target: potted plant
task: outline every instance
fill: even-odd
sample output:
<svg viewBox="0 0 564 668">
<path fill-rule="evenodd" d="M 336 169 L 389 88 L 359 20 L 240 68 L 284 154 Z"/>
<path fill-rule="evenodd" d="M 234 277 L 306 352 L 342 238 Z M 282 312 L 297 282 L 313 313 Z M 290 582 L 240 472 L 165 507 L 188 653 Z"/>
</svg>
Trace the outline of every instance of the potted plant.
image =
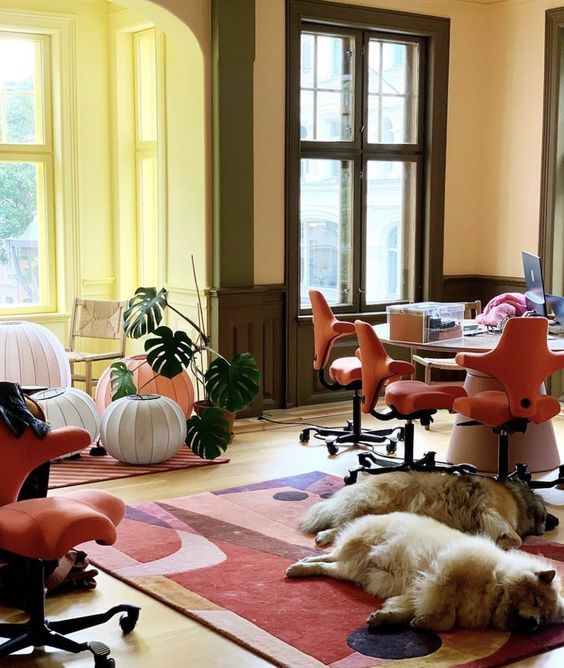
<svg viewBox="0 0 564 668">
<path fill-rule="evenodd" d="M 129 302 L 124 314 L 125 331 L 127 336 L 136 339 L 150 334 L 144 343 L 148 363 L 154 372 L 168 378 L 173 378 L 185 369 L 189 369 L 196 381 L 197 397 L 204 399 L 198 403 L 205 405 L 207 409 L 191 416 L 187 422 L 186 445 L 199 456 L 206 459 L 214 459 L 225 451 L 231 435 L 231 428 L 225 412 L 235 413 L 251 404 L 259 392 L 260 373 L 253 357 L 249 352 L 236 354 L 230 361 L 209 346 L 209 337 L 204 333 L 202 309 L 198 290 L 198 309 L 200 324 L 196 323 L 169 303 L 167 290 L 163 288 L 158 291 L 153 287 L 139 287 Z M 112 400 L 137 393 L 132 372 L 123 362 L 115 362 L 111 367 Z M 182 318 L 190 328 L 191 337 L 185 330 L 174 331 L 160 322 L 167 307 Z"/>
</svg>

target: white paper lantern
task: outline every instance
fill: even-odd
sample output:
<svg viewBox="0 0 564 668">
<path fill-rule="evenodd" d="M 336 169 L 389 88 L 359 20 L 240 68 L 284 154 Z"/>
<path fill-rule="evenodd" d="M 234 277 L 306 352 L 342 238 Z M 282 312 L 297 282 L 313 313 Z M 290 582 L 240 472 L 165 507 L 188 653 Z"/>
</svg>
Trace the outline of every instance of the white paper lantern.
<svg viewBox="0 0 564 668">
<path fill-rule="evenodd" d="M 186 437 L 186 419 L 181 408 L 172 399 L 154 394 L 133 395 L 119 399 L 110 404 L 103 415 L 100 429 L 101 439 L 108 453 L 120 461 L 132 464 L 146 465 L 163 462 L 175 455 L 183 444 Z"/>
<path fill-rule="evenodd" d="M 71 375 L 70 366 L 63 345 L 55 335 L 47 328 L 32 322 L 16 321 L 0 322 L 0 380 L 15 382 L 25 387 L 38 386 L 49 387 L 71 387 Z"/>
<path fill-rule="evenodd" d="M 76 388 L 56 387 L 34 393 L 31 397 L 40 404 L 51 427 L 56 428 L 64 426 L 75 426 L 80 427 L 88 431 L 93 442 L 98 434 L 101 420 L 95 403 L 91 396 L 85 392 Z"/>
</svg>

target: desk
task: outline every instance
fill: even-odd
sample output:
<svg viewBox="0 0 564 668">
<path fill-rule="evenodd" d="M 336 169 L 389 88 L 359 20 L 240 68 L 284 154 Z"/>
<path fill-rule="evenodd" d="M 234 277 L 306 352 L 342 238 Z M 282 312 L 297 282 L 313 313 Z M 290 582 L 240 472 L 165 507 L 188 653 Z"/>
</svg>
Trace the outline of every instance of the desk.
<svg viewBox="0 0 564 668">
<path fill-rule="evenodd" d="M 495 472 L 497 468 L 497 437 L 488 425 L 459 426 L 469 418 L 456 413 L 446 457 L 450 463 L 473 463 L 480 471 Z M 516 463 L 526 462 L 531 473 L 551 470 L 559 466 L 560 460 L 551 420 L 539 425 L 530 423 L 525 433 L 516 433 L 510 436 L 509 459 L 510 471 Z M 496 347 L 501 335 L 487 333 L 436 342 L 422 343 L 399 341 L 390 339 L 388 324 L 373 327 L 382 342 L 415 350 L 450 352 L 454 355 L 458 352 L 486 352 Z M 500 388 L 498 381 L 479 372 L 467 370 L 464 386 L 470 397 L 480 391 Z M 564 351 L 564 337 L 549 338 L 549 346 L 552 351 Z"/>
</svg>

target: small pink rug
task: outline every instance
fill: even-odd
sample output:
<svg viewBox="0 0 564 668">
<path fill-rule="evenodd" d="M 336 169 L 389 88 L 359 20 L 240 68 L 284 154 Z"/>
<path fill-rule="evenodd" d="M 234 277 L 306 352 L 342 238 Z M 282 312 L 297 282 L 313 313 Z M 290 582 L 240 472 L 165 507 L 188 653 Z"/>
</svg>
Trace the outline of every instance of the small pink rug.
<svg viewBox="0 0 564 668">
<path fill-rule="evenodd" d="M 66 459 L 50 464 L 49 489 L 95 482 L 143 475 L 167 471 L 199 467 L 226 463 L 230 460 L 224 457 L 220 457 L 214 460 L 206 460 L 197 456 L 187 447 L 183 446 L 175 456 L 165 462 L 145 466 L 128 464 L 120 462 L 110 455 L 96 456 L 89 455 L 90 447 L 86 448 L 77 458 Z"/>
<path fill-rule="evenodd" d="M 95 565 L 278 665 L 293 668 L 366 668 L 411 659 L 410 665 L 420 668 L 494 668 L 564 645 L 564 626 L 547 627 L 527 637 L 490 630 L 431 633 L 408 628 L 369 631 L 364 623 L 369 613 L 380 605 L 380 601 L 353 584 L 324 578 L 285 579 L 285 569 L 299 558 L 319 552 L 312 539 L 296 530 L 297 520 L 310 505 L 331 494 L 343 484 L 339 478 L 319 472 L 311 473 L 186 497 L 129 506 L 126 517 L 120 526 L 118 540 L 112 547 L 88 543 L 84 548 Z M 545 553 L 564 574 L 564 545 L 534 539 L 526 549 Z"/>
</svg>

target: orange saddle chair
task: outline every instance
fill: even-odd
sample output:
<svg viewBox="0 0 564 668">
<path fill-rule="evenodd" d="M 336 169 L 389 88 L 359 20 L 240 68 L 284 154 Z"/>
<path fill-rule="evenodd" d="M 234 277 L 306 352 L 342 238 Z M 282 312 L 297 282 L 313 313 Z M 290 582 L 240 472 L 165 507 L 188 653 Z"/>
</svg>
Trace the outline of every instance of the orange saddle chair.
<svg viewBox="0 0 564 668">
<path fill-rule="evenodd" d="M 471 396 L 456 398 L 453 408 L 469 420 L 459 423 L 458 427 L 477 424 L 489 425 L 498 436 L 498 461 L 496 478 L 503 481 L 516 477 L 525 481 L 533 488 L 551 487 L 558 484 L 564 484 L 564 466 L 560 465 L 557 479 L 549 481 L 533 480 L 525 462 L 517 464 L 513 472 L 508 472 L 510 435 L 517 432 L 525 432 L 529 423 L 540 424 L 559 414 L 561 408 L 558 399 L 540 392 L 543 382 L 553 373 L 564 368 L 564 352 L 552 352 L 548 346 L 548 322 L 546 318 L 539 317 L 515 318 L 508 319 L 497 345 L 493 350 L 485 353 L 457 353 L 456 362 L 464 368 L 480 372 L 496 379 L 500 384 L 499 390 L 485 390 Z"/>
<path fill-rule="evenodd" d="M 0 471 L 0 558 L 6 561 L 17 560 L 26 570 L 27 590 L 23 593 L 28 621 L 21 623 L 0 623 L 0 637 L 8 639 L 0 645 L 0 658 L 26 648 L 47 646 L 75 653 L 88 650 L 93 654 L 95 667 L 108 668 L 115 665 L 106 645 L 97 641 L 77 642 L 66 635 L 106 622 L 115 614 L 121 613 L 120 626 L 126 634 L 135 627 L 139 614 L 139 607 L 127 604 L 116 605 L 105 613 L 52 621 L 45 618 L 44 562 L 59 560 L 70 549 L 83 542 L 93 540 L 103 544 L 113 544 L 116 539 L 116 528 L 124 514 L 125 506 L 121 499 L 102 490 L 86 490 L 74 492 L 64 496 L 17 500 L 20 489 L 28 474 L 42 463 L 88 446 L 91 440 L 87 431 L 77 427 L 65 427 L 51 430 L 43 438 L 39 438 L 30 426 L 24 427 L 18 437 L 0 415 L 1 466 Z"/>
<path fill-rule="evenodd" d="M 312 288 L 309 292 L 312 309 L 314 340 L 314 355 L 313 368 L 317 371 L 320 384 L 331 391 L 352 390 L 352 418 L 344 427 L 325 427 L 311 425 L 303 429 L 299 437 L 301 443 L 307 443 L 312 433 L 316 437 L 325 441 L 329 454 L 337 454 L 340 446 L 352 447 L 377 443 L 386 444 L 388 452 L 395 452 L 397 440 L 403 440 L 403 430 L 401 426 L 384 429 L 363 430 L 361 423 L 361 407 L 362 363 L 357 356 L 343 356 L 330 361 L 330 357 L 335 343 L 339 338 L 354 336 L 356 331 L 353 323 L 337 319 L 322 293 Z M 414 368 L 411 364 L 395 360 L 390 364 L 387 382 L 398 379 L 405 373 L 410 374 Z"/>
<path fill-rule="evenodd" d="M 373 466 L 378 463 L 371 453 L 359 453 L 360 467 L 349 472 L 345 479 L 346 484 L 355 483 L 359 472 L 374 474 L 396 471 L 410 470 L 456 472 L 476 472 L 472 464 L 440 465 L 435 462 L 435 452 L 427 452 L 423 458 L 414 460 L 414 422 L 419 421 L 424 427 L 431 423 L 433 415 L 439 410 L 452 410 L 455 400 L 466 395 L 465 389 L 458 385 L 427 384 L 414 380 L 400 380 L 390 383 L 385 383 L 395 362 L 390 358 L 370 323 L 357 320 L 355 324 L 362 362 L 362 412 L 380 419 L 390 419 L 394 418 L 405 421 L 404 434 L 404 453 L 403 462 L 390 467 Z M 383 394 L 387 407 L 383 410 L 377 410 L 377 403 Z"/>
</svg>

